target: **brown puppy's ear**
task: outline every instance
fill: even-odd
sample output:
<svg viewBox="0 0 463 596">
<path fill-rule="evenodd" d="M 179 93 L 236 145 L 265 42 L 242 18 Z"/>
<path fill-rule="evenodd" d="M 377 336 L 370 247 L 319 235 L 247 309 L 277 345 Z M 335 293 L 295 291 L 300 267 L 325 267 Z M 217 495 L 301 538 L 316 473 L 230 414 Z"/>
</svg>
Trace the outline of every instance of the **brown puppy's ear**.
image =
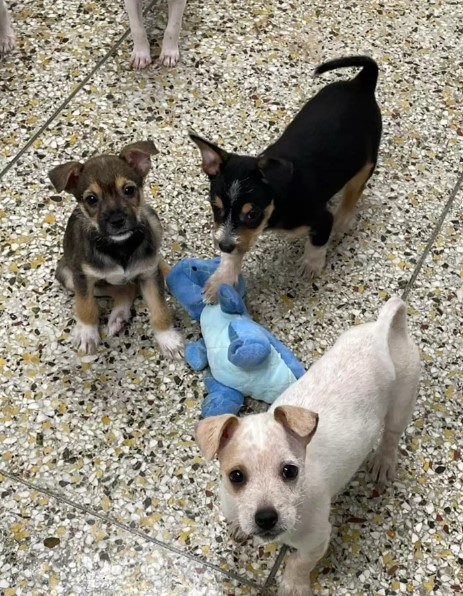
<svg viewBox="0 0 463 596">
<path fill-rule="evenodd" d="M 58 193 L 64 190 L 70 193 L 73 193 L 76 187 L 77 181 L 84 165 L 76 161 L 72 161 L 58 166 L 49 171 L 48 174 L 49 178 Z"/>
<path fill-rule="evenodd" d="M 294 167 L 291 161 L 283 159 L 268 157 L 270 158 L 264 157 L 258 159 L 258 168 L 261 173 L 263 181 L 267 183 L 278 196 L 283 196 L 287 194 L 291 180 L 293 175 Z"/>
<path fill-rule="evenodd" d="M 317 429 L 319 417 L 318 414 L 304 408 L 286 405 L 276 407 L 274 411 L 274 417 L 276 421 L 283 425 L 284 429 L 303 442 L 305 447 L 310 442 Z"/>
<path fill-rule="evenodd" d="M 209 176 L 215 176 L 219 171 L 222 165 L 228 160 L 229 156 L 227 152 L 216 145 L 192 133 L 188 133 L 190 137 L 200 150 L 202 158 L 202 167 L 204 172 Z"/>
<path fill-rule="evenodd" d="M 229 414 L 208 417 L 202 420 L 197 423 L 195 431 L 195 439 L 206 460 L 211 461 L 231 438 L 239 424 L 239 420 L 236 416 Z"/>
<path fill-rule="evenodd" d="M 150 156 L 158 154 L 159 152 L 152 141 L 140 141 L 131 144 L 123 148 L 120 153 L 119 157 L 125 161 L 144 178 L 148 173 L 151 167 L 151 163 Z"/>
</svg>

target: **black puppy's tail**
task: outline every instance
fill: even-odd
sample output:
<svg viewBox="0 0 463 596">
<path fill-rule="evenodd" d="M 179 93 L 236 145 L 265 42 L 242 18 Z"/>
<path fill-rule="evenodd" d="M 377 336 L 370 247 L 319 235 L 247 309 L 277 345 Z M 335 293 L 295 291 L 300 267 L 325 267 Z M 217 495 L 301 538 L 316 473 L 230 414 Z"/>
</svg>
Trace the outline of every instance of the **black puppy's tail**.
<svg viewBox="0 0 463 596">
<path fill-rule="evenodd" d="M 350 56 L 329 61 L 317 66 L 314 72 L 314 76 L 316 76 L 335 69 L 349 67 L 363 67 L 360 73 L 353 79 L 356 81 L 366 89 L 372 92 L 375 90 L 378 77 L 378 65 L 373 59 L 367 56 Z"/>
</svg>

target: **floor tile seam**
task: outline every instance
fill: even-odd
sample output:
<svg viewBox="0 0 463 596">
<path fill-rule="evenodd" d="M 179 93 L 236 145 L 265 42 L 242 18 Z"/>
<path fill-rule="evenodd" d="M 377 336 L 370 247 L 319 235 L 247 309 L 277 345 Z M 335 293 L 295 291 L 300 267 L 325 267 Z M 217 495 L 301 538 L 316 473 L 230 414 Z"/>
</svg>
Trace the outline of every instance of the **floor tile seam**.
<svg viewBox="0 0 463 596">
<path fill-rule="evenodd" d="M 81 505 L 61 494 L 35 484 L 16 475 L 0 469 L 0 474 L 13 481 L 50 497 L 59 502 L 67 505 L 83 513 L 96 518 L 107 524 L 115 526 L 127 532 L 155 545 L 159 548 L 172 553 L 178 556 L 186 558 L 228 578 L 235 580 L 252 588 L 257 589 L 263 589 L 259 585 L 240 575 L 231 571 L 225 570 L 214 564 L 200 557 L 182 550 L 174 546 L 159 540 L 109 516 L 100 513 L 88 507 Z"/>
<path fill-rule="evenodd" d="M 439 218 L 435 224 L 427 243 L 419 259 L 405 288 L 402 293 L 402 300 L 407 301 L 417 279 L 422 270 L 424 263 L 429 254 L 442 227 L 447 216 L 451 210 L 454 204 L 463 182 L 463 173 L 460 173 L 447 201 L 442 210 Z"/>
<path fill-rule="evenodd" d="M 92 79 L 95 74 L 111 57 L 130 34 L 130 28 L 127 28 L 124 32 L 109 49 L 106 53 L 94 66 L 90 71 L 78 85 L 61 103 L 52 113 L 49 117 L 29 139 L 25 144 L 6 165 L 0 172 L 0 180 L 9 172 L 29 149 L 32 145 L 45 131 L 50 125 L 70 103 L 82 89 Z M 146 8 L 144 12 L 148 12 L 157 0 L 153 0 Z"/>
<path fill-rule="evenodd" d="M 283 545 L 279 552 L 270 572 L 264 584 L 263 589 L 264 592 L 269 589 L 274 582 L 276 574 L 281 567 L 285 556 L 289 548 L 287 545 Z"/>
</svg>

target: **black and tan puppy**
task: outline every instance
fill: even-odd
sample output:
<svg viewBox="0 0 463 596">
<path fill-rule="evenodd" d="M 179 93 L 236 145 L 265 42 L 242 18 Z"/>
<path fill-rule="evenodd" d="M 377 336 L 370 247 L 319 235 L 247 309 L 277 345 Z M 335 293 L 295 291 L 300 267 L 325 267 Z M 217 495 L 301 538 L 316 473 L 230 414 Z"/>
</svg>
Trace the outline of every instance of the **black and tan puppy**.
<svg viewBox="0 0 463 596">
<path fill-rule="evenodd" d="M 214 300 L 220 283 L 236 284 L 244 255 L 264 230 L 281 230 L 296 234 L 308 234 L 303 260 L 303 269 L 309 277 L 319 273 L 324 266 L 328 241 L 333 227 L 338 232 L 345 232 L 352 222 L 355 205 L 376 164 L 382 129 L 381 116 L 375 97 L 375 90 L 378 74 L 378 66 L 370 57 L 356 56 L 334 60 L 323 64 L 316 69 L 315 75 L 341 67 L 364 67 L 353 80 L 335 82 L 326 86 L 305 105 L 276 142 L 263 151 L 258 157 L 244 156 L 230 153 L 195 135 L 189 134 L 201 151 L 203 171 L 210 177 L 210 197 L 214 218 L 214 238 L 221 251 L 221 264 L 205 288 L 205 302 Z M 334 217 L 327 207 L 328 202 L 340 189 L 344 189 L 342 200 Z"/>
<path fill-rule="evenodd" d="M 98 328 L 99 314 L 95 296 L 102 295 L 114 297 L 114 305 L 108 324 L 108 335 L 116 335 L 130 317 L 131 307 L 139 289 L 149 309 L 155 336 L 163 353 L 168 356 L 180 357 L 182 349 L 181 336 L 173 327 L 164 295 L 164 282 L 159 251 L 162 237 L 161 223 L 155 211 L 144 202 L 143 182 L 151 166 L 150 156 L 158 153 L 153 143 L 148 141 L 134 143 L 123 148 L 119 155 L 101 155 L 93 157 L 83 164 L 75 161 L 59 165 L 49 172 L 49 178 L 58 192 L 65 190 L 75 196 L 77 204 L 69 219 L 64 236 L 64 255 L 57 265 L 56 277 L 61 284 L 75 293 L 75 312 L 77 323 L 74 335 L 74 344 L 85 353 L 94 353 L 100 340 Z"/>
</svg>

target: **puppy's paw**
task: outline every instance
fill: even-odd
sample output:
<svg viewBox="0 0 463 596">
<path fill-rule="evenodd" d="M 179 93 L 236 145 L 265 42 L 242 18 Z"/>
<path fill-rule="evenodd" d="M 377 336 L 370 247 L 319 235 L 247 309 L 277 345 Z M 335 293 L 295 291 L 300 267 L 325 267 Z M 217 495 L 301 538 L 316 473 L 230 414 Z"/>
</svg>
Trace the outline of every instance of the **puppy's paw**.
<svg viewBox="0 0 463 596">
<path fill-rule="evenodd" d="M 174 67 L 178 63 L 180 56 L 179 50 L 178 46 L 168 47 L 163 47 L 159 59 L 160 64 L 167 67 Z"/>
<path fill-rule="evenodd" d="M 183 339 L 180 333 L 171 327 L 172 328 L 162 331 L 156 331 L 155 336 L 163 355 L 174 360 L 180 360 L 183 356 Z"/>
<path fill-rule="evenodd" d="M 283 578 L 280 585 L 278 589 L 278 596 L 312 596 L 313 593 L 308 579 L 306 584 L 296 584 L 289 580 Z"/>
<path fill-rule="evenodd" d="M 16 38 L 13 30 L 9 27 L 4 31 L 0 31 L 0 55 L 6 54 L 14 49 L 16 45 Z"/>
<path fill-rule="evenodd" d="M 135 69 L 142 69 L 147 67 L 151 62 L 150 49 L 149 45 L 142 45 L 140 46 L 135 46 L 132 53 L 130 63 L 131 67 Z"/>
<path fill-rule="evenodd" d="M 371 478 L 380 488 L 384 487 L 386 483 L 392 481 L 395 477 L 397 465 L 397 452 L 395 451 L 392 453 L 382 450 L 381 447 L 373 454 L 368 463 L 368 470 Z"/>
<path fill-rule="evenodd" d="M 323 259 L 319 259 L 315 260 L 311 259 L 310 261 L 305 258 L 301 260 L 299 271 L 300 276 L 304 277 L 310 280 L 318 277 L 321 273 L 325 265 L 325 256 Z"/>
<path fill-rule="evenodd" d="M 73 338 L 72 340 L 74 347 L 84 354 L 94 354 L 96 351 L 100 341 L 98 326 L 94 325 L 88 325 L 80 323 L 77 323 L 73 333 Z"/>
<path fill-rule="evenodd" d="M 239 526 L 233 526 L 235 527 L 230 527 L 230 537 L 236 542 L 240 544 L 244 544 L 249 538 L 249 536 L 242 531 Z"/>
<path fill-rule="evenodd" d="M 108 336 L 112 337 L 121 331 L 125 323 L 130 319 L 131 311 L 130 305 L 126 304 L 121 304 L 112 310 L 108 322 Z"/>
<path fill-rule="evenodd" d="M 209 279 L 205 284 L 203 292 L 203 302 L 206 304 L 212 304 L 217 302 L 217 298 L 218 290 L 219 286 L 224 283 L 229 285 L 234 286 L 238 283 L 238 276 L 230 277 L 217 270 Z"/>
</svg>

